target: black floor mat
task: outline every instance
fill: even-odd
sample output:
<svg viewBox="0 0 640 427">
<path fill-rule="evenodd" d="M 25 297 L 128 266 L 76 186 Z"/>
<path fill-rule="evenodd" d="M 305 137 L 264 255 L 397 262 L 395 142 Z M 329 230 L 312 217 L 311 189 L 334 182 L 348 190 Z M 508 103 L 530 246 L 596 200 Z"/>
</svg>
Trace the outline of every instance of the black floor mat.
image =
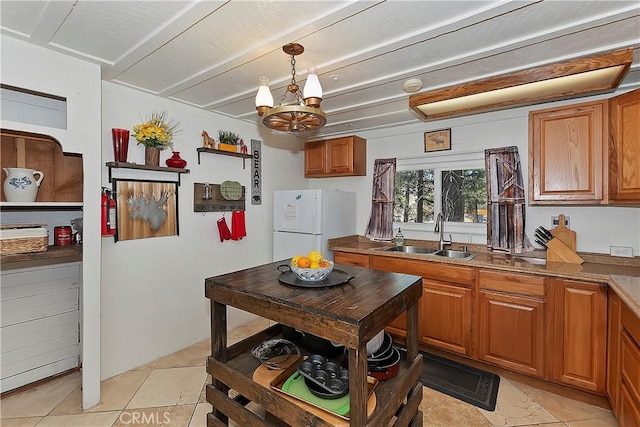
<svg viewBox="0 0 640 427">
<path fill-rule="evenodd" d="M 495 374 L 459 363 L 454 361 L 425 352 L 420 352 L 423 356 L 423 371 L 419 379 L 423 385 L 484 409 L 491 411 L 495 410 L 500 377 Z"/>
</svg>

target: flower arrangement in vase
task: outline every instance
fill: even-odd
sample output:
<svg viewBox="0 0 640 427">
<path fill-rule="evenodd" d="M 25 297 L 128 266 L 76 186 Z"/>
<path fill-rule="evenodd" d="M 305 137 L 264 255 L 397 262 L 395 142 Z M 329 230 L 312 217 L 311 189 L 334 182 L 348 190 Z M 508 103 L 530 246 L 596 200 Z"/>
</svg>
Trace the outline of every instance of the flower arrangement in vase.
<svg viewBox="0 0 640 427">
<path fill-rule="evenodd" d="M 143 123 L 135 125 L 133 129 L 133 135 L 137 141 L 145 147 L 145 165 L 159 166 L 159 153 L 160 151 L 173 146 L 173 137 L 180 132 L 179 128 L 180 122 L 172 119 L 167 119 L 167 112 L 162 112 L 154 111 L 149 117 L 147 121 Z"/>
<path fill-rule="evenodd" d="M 221 150 L 233 152 L 237 152 L 237 147 L 240 143 L 240 138 L 238 134 L 228 131 L 219 131 L 219 138 L 218 149 Z"/>
</svg>

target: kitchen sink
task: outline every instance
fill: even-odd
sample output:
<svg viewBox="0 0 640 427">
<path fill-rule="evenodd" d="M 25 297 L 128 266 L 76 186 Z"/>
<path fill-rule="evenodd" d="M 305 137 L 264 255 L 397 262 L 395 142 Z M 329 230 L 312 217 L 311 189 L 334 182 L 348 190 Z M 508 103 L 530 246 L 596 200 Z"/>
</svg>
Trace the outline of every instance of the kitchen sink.
<svg viewBox="0 0 640 427">
<path fill-rule="evenodd" d="M 466 251 L 450 250 L 441 250 L 433 253 L 433 255 L 437 256 L 467 260 L 472 259 L 477 254 Z"/>
<path fill-rule="evenodd" d="M 423 254 L 428 255 L 432 255 L 438 250 L 430 248 L 418 246 L 393 246 L 395 247 L 385 248 L 382 250 L 386 251 L 390 251 L 406 253 Z"/>
</svg>

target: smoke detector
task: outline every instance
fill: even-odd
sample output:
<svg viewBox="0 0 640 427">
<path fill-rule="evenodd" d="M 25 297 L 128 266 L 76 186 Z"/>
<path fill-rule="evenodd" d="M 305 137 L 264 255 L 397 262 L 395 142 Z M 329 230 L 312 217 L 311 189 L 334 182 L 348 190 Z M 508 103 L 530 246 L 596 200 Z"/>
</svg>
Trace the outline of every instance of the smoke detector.
<svg viewBox="0 0 640 427">
<path fill-rule="evenodd" d="M 412 78 L 404 82 L 403 86 L 403 90 L 408 93 L 413 93 L 419 91 L 423 86 L 423 81 L 420 79 L 416 78 Z"/>
</svg>

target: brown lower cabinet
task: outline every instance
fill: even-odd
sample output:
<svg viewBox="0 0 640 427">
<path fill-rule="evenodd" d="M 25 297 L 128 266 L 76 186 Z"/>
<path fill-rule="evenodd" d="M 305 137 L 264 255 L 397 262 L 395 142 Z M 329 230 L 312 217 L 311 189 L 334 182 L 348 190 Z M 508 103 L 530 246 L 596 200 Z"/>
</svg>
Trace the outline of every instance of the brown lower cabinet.
<svg viewBox="0 0 640 427">
<path fill-rule="evenodd" d="M 463 355 L 471 355 L 471 324 L 472 302 L 471 289 L 463 286 L 449 284 L 423 279 L 423 295 L 418 309 L 429 315 L 419 319 L 419 340 L 426 344 Z M 432 319 L 442 319 L 436 322 Z"/>
<path fill-rule="evenodd" d="M 419 275 L 423 277 L 423 294 L 419 302 L 418 334 L 420 343 L 429 345 L 466 356 L 472 356 L 472 288 L 474 281 L 474 270 L 470 267 L 448 265 L 404 259 L 378 256 L 371 256 L 370 261 L 370 267 L 375 269 Z M 385 329 L 391 334 L 400 337 L 406 337 L 406 315 L 402 314 Z"/>
<path fill-rule="evenodd" d="M 543 378 L 545 371 L 545 277 L 481 269 L 478 273 L 479 296 L 478 301 L 478 358 L 483 361 L 504 367 L 511 370 Z"/>
<path fill-rule="evenodd" d="M 608 317 L 609 323 L 607 392 L 612 409 L 619 421 L 621 426 L 640 426 L 640 319 L 631 310 L 617 295 L 612 293 L 609 297 L 609 313 Z"/>
<path fill-rule="evenodd" d="M 479 300 L 479 359 L 511 370 L 539 377 L 544 377 L 544 301 L 526 297 L 504 294 L 488 291 L 480 291 Z"/>
<path fill-rule="evenodd" d="M 606 387 L 606 359 L 607 309 L 607 288 L 603 285 L 567 280 L 551 279 L 549 284 L 551 298 L 553 302 L 553 341 L 554 354 L 551 360 L 551 379 L 555 381 L 596 392 L 604 392 Z"/>
<path fill-rule="evenodd" d="M 419 275 L 423 277 L 423 294 L 419 302 L 419 343 L 515 371 L 601 395 L 605 395 L 607 360 L 610 368 L 614 360 L 607 358 L 607 287 L 601 284 L 553 278 L 525 273 L 440 263 L 433 261 L 361 254 L 361 265 L 380 270 Z M 385 329 L 391 334 L 400 337 L 406 336 L 406 315 L 401 315 Z M 350 254 L 335 253 L 336 262 L 353 263 L 359 259 Z M 640 366 L 640 351 L 637 362 Z M 634 390 L 640 390 L 639 384 Z"/>
</svg>

